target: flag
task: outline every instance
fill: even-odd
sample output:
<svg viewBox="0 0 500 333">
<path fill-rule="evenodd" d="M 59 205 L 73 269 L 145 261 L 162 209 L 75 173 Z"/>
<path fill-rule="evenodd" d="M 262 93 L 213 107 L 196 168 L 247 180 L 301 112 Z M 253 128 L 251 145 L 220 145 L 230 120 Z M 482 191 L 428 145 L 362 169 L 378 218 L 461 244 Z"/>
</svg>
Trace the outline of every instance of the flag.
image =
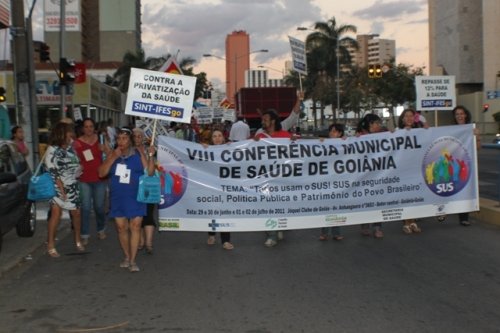
<svg viewBox="0 0 500 333">
<path fill-rule="evenodd" d="M 162 66 L 159 70 L 159 71 L 172 74 L 183 74 L 183 73 L 180 67 L 176 61 L 174 57 L 170 57 Z"/>
<path fill-rule="evenodd" d="M 220 102 L 219 107 L 226 108 L 224 109 L 234 108 L 234 104 L 233 104 L 229 101 L 227 97 L 226 97 Z"/>
<path fill-rule="evenodd" d="M 75 78 L 74 82 L 75 84 L 82 83 L 86 82 L 86 65 L 83 63 L 75 63 L 74 68 L 75 68 L 74 73 Z"/>
</svg>

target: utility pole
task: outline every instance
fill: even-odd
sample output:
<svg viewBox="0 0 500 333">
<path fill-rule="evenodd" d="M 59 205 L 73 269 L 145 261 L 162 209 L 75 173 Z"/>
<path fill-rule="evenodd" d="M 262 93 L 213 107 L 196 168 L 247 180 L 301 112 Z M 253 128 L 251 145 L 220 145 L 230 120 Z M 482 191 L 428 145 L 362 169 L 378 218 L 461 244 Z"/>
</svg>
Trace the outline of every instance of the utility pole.
<svg viewBox="0 0 500 333">
<path fill-rule="evenodd" d="M 60 1 L 60 43 L 59 58 L 60 58 L 59 62 L 61 65 L 61 61 L 65 56 L 64 48 L 65 26 L 65 1 Z M 66 95 L 66 85 L 59 84 L 60 92 L 60 109 L 61 119 L 65 118 Z M 59 74 L 59 83 L 61 83 L 61 79 Z"/>
<path fill-rule="evenodd" d="M 30 148 L 30 159 L 28 159 L 32 168 L 37 164 L 39 158 L 38 153 L 38 120 L 36 110 L 36 98 L 34 94 L 34 85 L 35 79 L 34 75 L 33 52 L 33 46 L 31 26 L 31 12 L 25 23 L 24 12 L 24 1 L 11 0 L 12 25 L 11 32 L 13 37 L 14 53 L 14 74 L 15 86 L 16 108 L 16 123 L 23 128 L 25 135 L 25 141 Z"/>
</svg>

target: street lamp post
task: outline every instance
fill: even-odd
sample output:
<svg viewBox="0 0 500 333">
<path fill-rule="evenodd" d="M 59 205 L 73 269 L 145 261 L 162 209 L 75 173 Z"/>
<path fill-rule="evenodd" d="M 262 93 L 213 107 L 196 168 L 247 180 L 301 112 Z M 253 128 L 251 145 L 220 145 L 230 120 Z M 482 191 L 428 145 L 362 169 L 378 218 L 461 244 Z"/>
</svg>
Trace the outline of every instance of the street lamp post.
<svg viewBox="0 0 500 333">
<path fill-rule="evenodd" d="M 285 75 L 284 70 L 279 70 L 268 66 L 260 65 L 256 67 L 261 68 L 269 69 L 280 73 L 281 73 L 282 77 L 286 76 Z"/>
<path fill-rule="evenodd" d="M 213 57 L 224 60 L 227 62 L 234 64 L 234 94 L 236 94 L 238 86 L 237 81 L 238 80 L 237 65 L 238 59 L 248 56 L 251 54 L 256 53 L 266 53 L 269 51 L 266 49 L 262 49 L 253 51 L 237 56 L 235 53 L 234 60 L 230 60 L 223 57 L 212 54 L 203 54 L 203 57 Z M 232 97 L 228 96 L 226 97 L 230 98 Z M 226 94 L 228 93 L 226 90 Z"/>
</svg>

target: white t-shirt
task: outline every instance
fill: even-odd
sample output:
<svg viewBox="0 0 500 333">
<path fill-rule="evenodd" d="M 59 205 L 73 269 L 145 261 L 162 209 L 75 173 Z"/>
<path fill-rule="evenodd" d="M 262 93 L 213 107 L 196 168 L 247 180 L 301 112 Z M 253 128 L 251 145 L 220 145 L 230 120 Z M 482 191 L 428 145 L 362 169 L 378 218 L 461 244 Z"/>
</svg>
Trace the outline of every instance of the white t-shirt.
<svg viewBox="0 0 500 333">
<path fill-rule="evenodd" d="M 232 141 L 240 141 L 245 140 L 250 138 L 250 129 L 248 125 L 244 122 L 240 120 L 239 120 L 231 126 L 230 134 L 229 135 L 229 139 Z"/>
</svg>

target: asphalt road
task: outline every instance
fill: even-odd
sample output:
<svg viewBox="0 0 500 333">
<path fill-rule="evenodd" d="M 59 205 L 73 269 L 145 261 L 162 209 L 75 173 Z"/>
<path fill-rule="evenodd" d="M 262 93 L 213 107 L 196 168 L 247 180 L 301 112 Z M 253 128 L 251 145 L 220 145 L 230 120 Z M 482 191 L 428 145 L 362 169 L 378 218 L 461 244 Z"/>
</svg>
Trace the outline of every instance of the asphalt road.
<svg viewBox="0 0 500 333">
<path fill-rule="evenodd" d="M 483 148 L 478 151 L 478 173 L 480 192 L 480 197 L 486 198 L 492 200 L 500 201 L 500 145 L 497 149 L 489 148 Z"/>
<path fill-rule="evenodd" d="M 121 257 L 117 239 L 112 229 L 107 240 L 91 242 L 85 254 L 76 255 L 70 237 L 63 238 L 57 246 L 63 256 L 55 260 L 44 254 L 43 246 L 32 253 L 32 257 L 7 273 L 0 279 L 0 332 L 253 332 L 498 332 L 500 328 L 500 312 L 497 307 L 500 296 L 500 227 L 477 223 L 470 227 L 459 226 L 456 216 L 450 216 L 443 224 L 429 218 L 420 222 L 423 232 L 419 235 L 402 235 L 400 221 L 383 225 L 386 237 L 381 240 L 359 236 L 359 226 L 343 227 L 345 239 L 341 242 L 318 242 L 318 230 L 299 230 L 286 232 L 284 241 L 274 248 L 263 247 L 264 237 L 262 232 L 232 234 L 235 250 L 224 251 L 219 244 L 212 247 L 206 245 L 206 234 L 188 232 L 156 234 L 154 255 L 141 254 L 137 260 L 142 272 L 132 273 L 118 267 Z M 45 233 L 43 224 L 38 232 Z"/>
</svg>

